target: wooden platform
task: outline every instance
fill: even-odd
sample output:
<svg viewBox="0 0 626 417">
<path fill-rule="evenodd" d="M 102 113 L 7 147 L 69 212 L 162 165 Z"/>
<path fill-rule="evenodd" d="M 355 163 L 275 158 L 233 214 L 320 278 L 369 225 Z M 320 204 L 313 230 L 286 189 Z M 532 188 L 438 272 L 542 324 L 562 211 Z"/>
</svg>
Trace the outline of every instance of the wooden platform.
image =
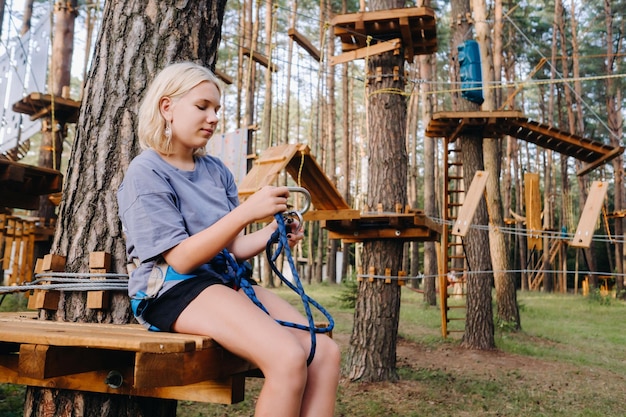
<svg viewBox="0 0 626 417">
<path fill-rule="evenodd" d="M 12 106 L 13 111 L 29 115 L 31 120 L 36 120 L 43 117 L 54 115 L 55 119 L 67 123 L 76 123 L 79 114 L 80 102 L 75 100 L 59 96 L 34 92 L 23 98 Z"/>
<path fill-rule="evenodd" d="M 361 242 L 368 240 L 385 240 L 389 239 L 409 241 L 437 241 L 441 232 L 441 225 L 437 224 L 431 220 L 421 211 L 407 213 L 361 213 L 359 217 L 348 220 L 327 220 L 322 222 L 322 227 L 328 230 L 328 239 L 341 239 L 347 243 Z"/>
<path fill-rule="evenodd" d="M 432 54 L 437 51 L 436 20 L 434 10 L 427 7 L 413 7 L 339 15 L 333 18 L 331 22 L 334 28 L 334 34 L 340 38 L 344 54 L 331 58 L 331 65 L 356 59 L 363 58 L 368 54 L 373 55 L 390 49 L 379 50 L 384 43 L 389 43 L 389 48 L 395 49 L 400 46 L 393 42 L 388 42 L 395 39 L 399 40 L 404 48 L 405 58 L 411 62 L 416 55 Z M 370 41 L 368 46 L 368 36 Z"/>
<path fill-rule="evenodd" d="M 0 159 L 0 207 L 19 208 L 33 210 L 39 208 L 39 196 L 62 191 L 62 175 L 59 171 L 20 163 L 2 159 Z"/>
<path fill-rule="evenodd" d="M 246 373 L 254 371 L 254 367 L 225 350 L 208 337 L 160 332 L 149 332 L 139 325 L 121 325 L 90 323 L 72 323 L 37 320 L 33 313 L 0 313 L 0 382 L 25 385 L 113 394 L 154 397 L 227 404 L 243 401 Z"/>
<path fill-rule="evenodd" d="M 429 137 L 446 137 L 451 142 L 463 135 L 476 135 L 482 138 L 496 138 L 508 135 L 517 138 L 580 160 L 587 164 L 576 175 L 583 175 L 618 156 L 624 151 L 624 147 L 615 147 L 602 142 L 580 136 L 529 120 L 519 111 L 504 111 L 478 112 L 442 112 L 433 114 L 425 133 Z"/>
</svg>

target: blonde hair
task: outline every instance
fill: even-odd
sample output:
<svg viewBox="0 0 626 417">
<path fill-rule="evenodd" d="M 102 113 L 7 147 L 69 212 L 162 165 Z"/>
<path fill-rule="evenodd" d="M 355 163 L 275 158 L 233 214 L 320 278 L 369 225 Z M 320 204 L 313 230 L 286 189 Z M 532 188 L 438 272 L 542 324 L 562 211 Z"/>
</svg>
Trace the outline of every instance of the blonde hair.
<svg viewBox="0 0 626 417">
<path fill-rule="evenodd" d="M 221 88 L 218 79 L 212 71 L 201 65 L 191 62 L 181 62 L 168 65 L 156 76 L 147 90 L 139 108 L 138 119 L 138 135 L 139 143 L 142 149 L 152 149 L 165 154 L 171 154 L 171 144 L 165 133 L 166 121 L 163 117 L 160 110 L 160 102 L 163 97 L 168 97 L 174 100 L 181 97 L 202 82 L 209 82 L 215 85 L 221 95 Z M 193 154 L 197 155 L 205 155 L 205 148 L 197 148 Z"/>
</svg>

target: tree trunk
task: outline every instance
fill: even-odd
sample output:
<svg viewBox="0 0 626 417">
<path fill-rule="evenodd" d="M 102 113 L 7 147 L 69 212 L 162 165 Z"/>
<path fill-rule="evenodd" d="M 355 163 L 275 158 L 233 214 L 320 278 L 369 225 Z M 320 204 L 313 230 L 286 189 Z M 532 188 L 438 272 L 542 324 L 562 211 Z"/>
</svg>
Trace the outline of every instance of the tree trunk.
<svg viewBox="0 0 626 417">
<path fill-rule="evenodd" d="M 404 91 L 406 81 L 401 77 L 395 82 L 392 77 L 382 77 L 381 81 L 369 79 L 379 67 L 383 74 L 393 74 L 394 67 L 399 67 L 399 74 L 404 74 L 404 61 L 403 54 L 388 53 L 367 57 L 366 78 L 370 80 L 367 85 L 368 149 L 369 164 L 368 175 L 367 207 L 376 207 L 381 204 L 384 211 L 394 211 L 396 203 L 406 206 L 407 172 L 407 152 L 405 147 L 406 111 L 406 101 L 402 95 L 388 92 L 395 90 Z M 393 284 L 385 284 L 383 280 L 376 279 L 372 282 L 363 279 L 359 284 L 348 360 L 349 380 L 373 381 L 394 380 L 398 377 L 396 367 L 396 346 L 400 307 L 400 286 Z M 369 271 L 372 267 L 377 274 L 384 274 L 387 267 L 394 276 L 402 267 L 403 242 L 392 241 L 367 241 L 363 243 L 362 261 L 363 271 Z M 403 6 L 403 2 L 370 2 L 370 10 L 377 10 Z"/>
<path fill-rule="evenodd" d="M 502 151 L 502 138 L 484 138 L 483 144 L 484 160 L 485 169 L 489 174 L 486 187 L 486 197 L 489 216 L 489 240 L 492 266 L 496 291 L 497 319 L 503 323 L 507 323 L 509 328 L 517 330 L 521 329 L 514 274 L 512 272 L 512 252 L 508 251 L 505 236 L 503 232 L 504 224 L 502 199 L 500 189 L 500 182 Z M 477 39 L 481 47 L 482 76 L 483 84 L 489 86 L 493 84 L 494 78 L 494 72 L 493 59 L 485 0 L 474 0 L 474 16 L 476 20 Z M 496 101 L 495 90 L 490 88 L 483 88 L 483 93 L 485 100 L 482 106 L 482 111 L 491 111 L 496 109 Z"/>
<path fill-rule="evenodd" d="M 477 228 L 470 228 L 464 242 L 466 257 L 470 270 L 467 278 L 466 317 L 465 329 L 462 346 L 472 349 L 491 349 L 495 347 L 491 294 L 493 279 L 492 273 L 484 272 L 492 269 L 489 250 L 489 236 L 487 231 Z M 469 0 L 453 0 L 451 4 L 451 16 L 459 17 L 454 23 L 454 31 L 452 35 L 451 56 L 453 81 L 460 82 L 458 64 L 458 45 L 465 41 L 471 32 L 471 27 L 468 21 L 462 17 L 470 15 Z M 482 136 L 463 136 L 459 138 L 462 152 L 463 173 L 465 189 L 468 189 L 477 170 L 484 170 Z M 487 210 L 485 200 L 481 199 L 473 218 L 473 225 L 486 225 L 488 221 Z M 476 110 L 477 105 L 459 98 L 459 94 L 455 92 L 452 96 L 453 106 L 458 111 Z"/>
<path fill-rule="evenodd" d="M 435 168 L 435 155 L 436 143 L 434 138 L 424 137 L 424 176 L 423 180 L 424 184 L 423 192 L 424 200 L 424 211 L 427 216 L 435 218 L 440 217 L 437 212 L 436 201 Z M 437 305 L 436 277 L 438 274 L 438 265 L 435 241 L 428 241 L 424 243 L 424 260 L 423 264 L 425 278 L 423 284 L 423 291 L 424 301 L 429 305 L 433 306 Z M 435 107 L 435 96 L 430 93 L 431 88 L 429 82 L 425 82 L 420 85 L 420 93 L 422 97 L 421 104 L 422 112 L 421 116 L 424 126 L 428 125 Z M 422 55 L 419 59 L 420 78 L 428 81 L 432 79 L 434 57 L 431 55 Z"/>
<path fill-rule="evenodd" d="M 156 72 L 170 62 L 186 59 L 201 62 L 214 69 L 221 30 L 225 1 L 192 2 L 179 7 L 176 1 L 132 0 L 122 2 L 106 2 L 92 68 L 89 74 L 81 107 L 76 137 L 73 146 L 52 252 L 67 257 L 66 270 L 70 272 L 88 272 L 89 252 L 104 251 L 111 253 L 114 272 L 125 272 L 126 258 L 121 225 L 118 218 L 116 192 L 130 161 L 139 151 L 134 132 L 139 101 L 145 88 Z M 75 391 L 65 391 L 28 387 L 25 409 L 25 416 L 175 416 L 176 401 L 135 397 L 98 395 Z M 127 323 L 131 318 L 128 295 L 119 292 L 113 297 L 109 311 L 90 310 L 85 307 L 85 292 L 71 292 L 63 294 L 54 318 L 58 320 L 118 323 Z"/>
<path fill-rule="evenodd" d="M 351 111 L 351 101 L 350 88 L 349 63 L 343 63 L 341 66 L 341 84 L 342 106 L 343 110 L 341 114 L 342 130 L 342 151 L 341 170 L 343 177 L 340 189 L 343 196 L 348 205 L 351 205 L 350 190 L 351 168 L 350 159 L 350 155 L 352 151 L 351 140 L 351 125 L 350 121 Z M 350 244 L 342 242 L 342 253 L 341 280 L 346 279 L 350 263 Z M 342 0 L 342 7 L 341 11 L 343 14 L 347 13 L 347 0 Z"/>
<path fill-rule="evenodd" d="M 66 2 L 56 2 L 54 6 L 54 31 L 52 51 L 51 67 L 49 81 L 49 93 L 60 97 L 64 86 L 69 86 L 71 75 L 71 66 L 74 38 L 74 30 L 76 14 L 77 0 Z M 63 141 L 66 134 L 66 125 L 64 120 L 54 119 L 54 112 L 51 117 L 42 118 L 42 135 L 39 154 L 38 166 L 53 169 L 60 170 L 63 147 Z M 39 206 L 36 216 L 42 218 L 46 224 L 57 217 L 56 208 L 46 195 L 40 197 Z M 50 250 L 50 241 L 38 242 L 38 254 L 44 255 Z M 32 12 L 32 2 L 28 10 Z"/>
<path fill-rule="evenodd" d="M 607 57 L 606 64 L 606 73 L 609 77 L 605 80 L 607 93 L 606 103 L 608 120 L 608 126 L 610 130 L 610 141 L 613 146 L 621 146 L 623 120 L 621 104 L 622 100 L 622 93 L 610 76 L 619 72 L 619 61 L 617 51 L 622 51 L 623 36 L 618 36 L 618 42 L 614 52 L 613 47 L 613 23 L 611 1 L 605 0 L 604 4 L 606 32 Z M 626 299 L 624 280 L 625 263 L 623 238 L 624 232 L 624 221 L 622 217 L 616 216 L 614 220 L 615 224 L 614 231 L 616 238 L 614 251 L 616 270 L 618 274 L 616 278 L 616 293 L 618 298 Z M 623 178 L 624 174 L 623 167 L 624 157 L 621 155 L 612 161 L 615 179 L 614 190 L 614 212 L 620 212 L 624 206 L 624 183 Z"/>
<path fill-rule="evenodd" d="M 486 350 L 495 348 L 494 329 L 491 292 L 493 283 L 493 276 L 488 272 L 491 268 L 489 253 L 485 248 L 489 248 L 489 235 L 487 231 L 471 227 L 465 239 L 465 248 L 467 261 L 470 269 L 467 279 L 466 314 L 466 323 L 462 344 L 465 348 Z M 482 141 L 477 137 L 471 137 L 463 136 L 461 143 L 463 156 L 464 178 L 465 184 L 470 184 L 477 170 L 481 170 L 483 165 L 482 156 Z M 473 225 L 486 225 L 488 221 L 488 215 L 485 200 L 481 199 L 473 219 Z"/>
<path fill-rule="evenodd" d="M 327 52 L 329 57 L 319 64 L 324 66 L 323 70 L 327 72 L 327 84 L 328 110 L 326 113 L 327 122 L 326 123 L 328 142 L 328 157 L 326 161 L 325 171 L 333 185 L 338 186 L 338 179 L 336 173 L 336 168 L 337 164 L 336 157 L 336 121 L 337 107 L 335 97 L 336 93 L 335 76 L 336 78 L 335 66 L 327 65 L 330 61 L 330 57 L 335 55 L 335 42 L 328 42 Z M 327 283 L 332 284 L 337 283 L 337 272 L 336 262 L 340 241 L 336 239 L 329 240 L 327 260 Z M 326 4 L 326 15 L 324 21 L 328 21 L 333 14 L 332 4 L 329 0 Z M 332 27 L 327 27 L 326 37 L 332 40 L 333 32 Z"/>
</svg>

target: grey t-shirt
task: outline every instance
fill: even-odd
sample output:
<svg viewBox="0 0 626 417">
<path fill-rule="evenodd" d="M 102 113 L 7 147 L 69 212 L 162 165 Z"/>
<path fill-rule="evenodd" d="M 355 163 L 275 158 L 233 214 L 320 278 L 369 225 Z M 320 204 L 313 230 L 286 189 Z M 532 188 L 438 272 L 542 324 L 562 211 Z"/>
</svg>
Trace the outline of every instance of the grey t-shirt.
<svg viewBox="0 0 626 417">
<path fill-rule="evenodd" d="M 137 258 L 141 265 L 131 274 L 129 282 L 129 296 L 134 297 L 139 292 L 146 293 L 148 278 L 159 255 L 177 245 L 186 238 L 207 228 L 217 221 L 239 204 L 237 189 L 232 173 L 218 158 L 211 156 L 196 157 L 195 169 L 191 171 L 180 170 L 167 163 L 154 150 L 145 150 L 130 163 L 124 179 L 118 190 L 119 214 L 126 237 L 127 252 L 129 259 Z M 218 276 L 207 263 L 198 269 L 192 275 L 201 276 L 205 275 Z M 161 294 L 180 281 L 166 281 L 159 294 Z"/>
</svg>

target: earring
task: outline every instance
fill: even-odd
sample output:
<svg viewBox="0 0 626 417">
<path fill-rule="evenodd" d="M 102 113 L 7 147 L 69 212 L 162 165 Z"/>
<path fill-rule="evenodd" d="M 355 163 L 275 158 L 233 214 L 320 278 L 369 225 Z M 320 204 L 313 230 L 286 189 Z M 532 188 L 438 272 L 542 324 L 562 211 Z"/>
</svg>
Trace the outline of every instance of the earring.
<svg viewBox="0 0 626 417">
<path fill-rule="evenodd" d="M 167 141 L 169 142 L 171 139 L 172 134 L 171 125 L 170 121 L 166 121 L 166 125 L 164 130 L 164 134 L 166 138 Z"/>
</svg>

